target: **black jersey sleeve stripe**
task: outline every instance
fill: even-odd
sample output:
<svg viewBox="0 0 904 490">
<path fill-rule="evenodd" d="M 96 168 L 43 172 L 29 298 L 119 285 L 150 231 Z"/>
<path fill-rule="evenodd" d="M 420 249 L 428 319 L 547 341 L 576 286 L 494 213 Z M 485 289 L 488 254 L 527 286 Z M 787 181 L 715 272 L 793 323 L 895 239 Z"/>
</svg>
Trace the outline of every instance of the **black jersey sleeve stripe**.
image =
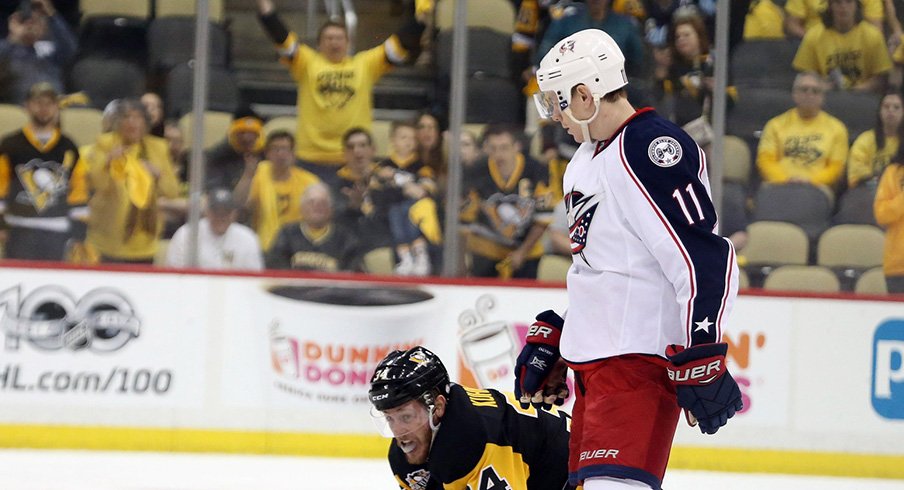
<svg viewBox="0 0 904 490">
<path fill-rule="evenodd" d="M 647 210 L 635 209 L 638 218 L 647 223 L 649 234 L 646 239 L 651 250 L 657 245 L 658 233 L 651 223 L 659 221 L 674 245 L 674 250 L 656 256 L 664 271 L 678 291 L 684 291 L 683 304 L 688 345 L 716 342 L 719 337 L 719 323 L 729 297 L 733 252 L 728 241 L 714 233 L 717 217 L 706 183 L 705 159 L 696 143 L 675 125 L 652 114 L 627 128 L 620 137 L 619 149 L 623 167 L 629 178 L 648 205 Z M 673 160 L 654 163 L 652 153 L 658 141 L 671 146 Z M 680 259 L 684 269 L 679 273 L 677 264 Z"/>
</svg>

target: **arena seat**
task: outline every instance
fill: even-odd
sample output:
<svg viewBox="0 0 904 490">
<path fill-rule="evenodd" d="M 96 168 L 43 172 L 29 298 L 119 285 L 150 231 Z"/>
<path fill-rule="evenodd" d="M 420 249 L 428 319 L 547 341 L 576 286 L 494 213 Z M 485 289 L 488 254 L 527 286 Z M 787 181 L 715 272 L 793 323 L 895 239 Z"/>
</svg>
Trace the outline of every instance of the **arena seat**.
<svg viewBox="0 0 904 490">
<path fill-rule="evenodd" d="M 831 269 L 820 266 L 787 265 L 776 268 L 766 277 L 763 288 L 769 290 L 834 293 L 841 291 L 840 282 Z"/>
</svg>

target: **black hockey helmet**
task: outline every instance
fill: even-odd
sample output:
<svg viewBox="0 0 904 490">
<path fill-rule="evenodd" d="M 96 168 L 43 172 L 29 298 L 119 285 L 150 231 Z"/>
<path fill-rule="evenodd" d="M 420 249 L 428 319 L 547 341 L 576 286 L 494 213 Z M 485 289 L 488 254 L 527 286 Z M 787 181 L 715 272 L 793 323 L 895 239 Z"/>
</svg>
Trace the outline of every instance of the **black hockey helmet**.
<svg viewBox="0 0 904 490">
<path fill-rule="evenodd" d="M 399 406 L 411 400 L 420 398 L 429 406 L 433 404 L 434 396 L 439 394 L 448 395 L 450 381 L 448 373 L 438 356 L 421 345 L 404 351 L 397 350 L 390 353 L 378 364 L 370 383 L 369 398 L 376 410 L 382 411 Z"/>
</svg>

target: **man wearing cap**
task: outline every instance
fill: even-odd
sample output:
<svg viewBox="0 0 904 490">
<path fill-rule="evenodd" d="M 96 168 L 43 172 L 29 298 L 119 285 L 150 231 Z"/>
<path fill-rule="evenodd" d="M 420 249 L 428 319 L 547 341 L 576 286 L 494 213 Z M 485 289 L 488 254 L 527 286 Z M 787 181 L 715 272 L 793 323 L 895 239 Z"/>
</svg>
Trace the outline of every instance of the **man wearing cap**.
<svg viewBox="0 0 904 490">
<path fill-rule="evenodd" d="M 219 188 L 208 192 L 206 214 L 198 223 L 198 268 L 205 269 L 261 270 L 263 266 L 260 247 L 255 232 L 249 228 L 236 222 L 238 215 L 238 207 L 229 189 Z M 179 228 L 174 235 L 167 250 L 166 266 L 180 268 L 189 266 L 189 251 L 190 225 L 186 224 Z"/>
<path fill-rule="evenodd" d="M 209 151 L 206 160 L 206 189 L 223 188 L 234 189 L 246 168 L 249 167 L 252 174 L 257 164 L 263 157 L 264 143 L 262 118 L 250 109 L 242 108 L 236 112 L 225 139 Z"/>
<path fill-rule="evenodd" d="M 9 93 L 4 94 L 0 93 L 0 99 L 16 103 L 24 102 L 31 86 L 42 81 L 50 82 L 56 91 L 61 91 L 63 87 L 64 68 L 75 56 L 77 49 L 77 39 L 62 16 L 58 15 L 50 0 L 23 0 L 17 10 L 8 19 L 9 33 L 5 39 L 0 39 L 0 65 L 6 65 L 14 78 L 9 89 Z"/>
<path fill-rule="evenodd" d="M 58 124 L 59 109 L 57 92 L 51 84 L 44 82 L 33 85 L 28 93 L 25 107 L 30 120 L 24 128 L 5 137 L 0 142 L 0 241 L 6 240 L 6 258 L 29 260 L 62 260 L 67 242 L 71 238 L 81 241 L 85 236 L 86 203 L 88 199 L 85 164 L 80 160 L 77 146 L 59 131 Z"/>
</svg>

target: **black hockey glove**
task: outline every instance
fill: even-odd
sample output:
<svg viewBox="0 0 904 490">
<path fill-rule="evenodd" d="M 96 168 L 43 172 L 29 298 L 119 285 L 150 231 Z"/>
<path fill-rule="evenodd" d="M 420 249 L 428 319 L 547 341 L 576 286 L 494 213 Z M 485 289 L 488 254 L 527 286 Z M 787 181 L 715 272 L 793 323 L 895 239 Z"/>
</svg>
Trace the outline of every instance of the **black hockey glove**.
<svg viewBox="0 0 904 490">
<path fill-rule="evenodd" d="M 569 394 L 565 379 L 567 368 L 560 358 L 559 343 L 564 320 L 551 309 L 537 315 L 536 320 L 530 327 L 526 337 L 526 344 L 517 359 L 515 367 L 515 395 L 522 407 L 526 409 L 530 403 L 535 407 L 550 409 L 553 403 L 561 406 Z"/>
<path fill-rule="evenodd" d="M 668 368 L 668 376 L 676 385 L 678 405 L 686 410 L 688 421 L 692 427 L 696 421 L 703 433 L 714 434 L 737 412 L 743 408 L 740 390 L 736 382 L 728 372 L 725 363 L 725 356 L 727 352 L 727 343 L 704 344 L 685 349 L 682 345 L 669 345 L 666 350 L 666 356 L 671 363 Z"/>
</svg>

